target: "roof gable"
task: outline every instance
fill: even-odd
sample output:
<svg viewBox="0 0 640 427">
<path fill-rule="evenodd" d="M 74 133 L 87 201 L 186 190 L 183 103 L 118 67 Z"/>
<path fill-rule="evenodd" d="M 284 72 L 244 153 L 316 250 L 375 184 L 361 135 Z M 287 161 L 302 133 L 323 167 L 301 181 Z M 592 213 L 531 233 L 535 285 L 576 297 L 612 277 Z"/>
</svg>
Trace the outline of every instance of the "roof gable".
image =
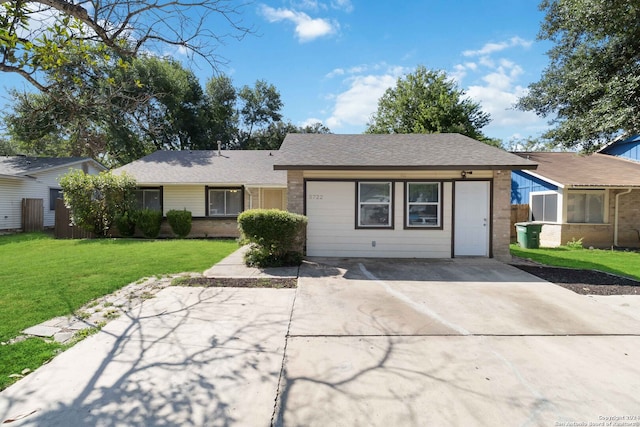
<svg viewBox="0 0 640 427">
<path fill-rule="evenodd" d="M 458 134 L 367 134 L 349 135 L 327 134 L 288 134 L 280 149 L 280 155 L 275 164 L 276 169 L 310 169 L 355 170 L 359 169 L 400 170 L 430 170 L 477 169 L 535 169 L 535 163 L 468 137 Z"/>
<path fill-rule="evenodd" d="M 224 150 L 220 152 L 213 150 L 187 150 L 183 151 L 158 151 L 114 170 L 115 173 L 126 172 L 134 177 L 140 185 L 191 184 L 277 186 L 286 186 L 287 181 L 285 172 L 274 170 L 273 165 L 279 153 L 266 150 Z"/>
<path fill-rule="evenodd" d="M 640 164 L 629 161 L 612 156 L 598 153 L 586 155 L 570 152 L 529 152 L 525 153 L 514 153 L 519 156 L 539 163 L 536 172 L 525 172 L 567 187 L 640 187 Z"/>
<path fill-rule="evenodd" d="M 65 167 L 71 167 L 86 162 L 93 162 L 97 169 L 106 170 L 106 168 L 91 158 L 73 157 L 60 157 L 62 158 L 48 157 L 18 156 L 0 156 L 0 175 L 15 177 L 25 177 L 53 169 Z"/>
<path fill-rule="evenodd" d="M 624 158 L 631 161 L 640 162 L 640 135 L 634 135 L 623 140 L 616 140 L 607 145 L 597 152 Z"/>
</svg>

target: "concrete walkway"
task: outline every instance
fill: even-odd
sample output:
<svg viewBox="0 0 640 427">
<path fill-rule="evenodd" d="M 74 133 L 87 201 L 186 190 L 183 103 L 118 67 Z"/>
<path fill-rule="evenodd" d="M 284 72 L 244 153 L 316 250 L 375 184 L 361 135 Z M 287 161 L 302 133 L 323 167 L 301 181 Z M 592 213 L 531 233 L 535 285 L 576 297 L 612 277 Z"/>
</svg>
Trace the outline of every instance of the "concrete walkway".
<svg viewBox="0 0 640 427">
<path fill-rule="evenodd" d="M 626 310 L 637 308 L 639 299 L 613 299 L 609 310 L 606 300 L 579 295 L 490 259 L 425 260 L 311 259 L 299 269 L 298 289 L 198 288 L 167 287 L 148 300 L 0 394 L 0 420 L 23 426 L 149 426 L 182 425 L 240 426 L 277 426 L 572 425 L 615 421 L 612 416 L 638 417 L 640 398 L 635 389 L 640 382 L 640 318 Z M 218 277 L 280 277 L 294 275 L 293 271 L 245 269 L 239 261 L 242 253 L 238 251 L 206 273 Z"/>
<path fill-rule="evenodd" d="M 298 267 L 292 267 L 270 268 L 263 269 L 252 267 L 247 267 L 244 262 L 244 256 L 249 247 L 244 246 L 228 256 L 203 273 L 205 277 L 249 278 L 270 277 L 293 278 L 298 277 Z"/>
</svg>

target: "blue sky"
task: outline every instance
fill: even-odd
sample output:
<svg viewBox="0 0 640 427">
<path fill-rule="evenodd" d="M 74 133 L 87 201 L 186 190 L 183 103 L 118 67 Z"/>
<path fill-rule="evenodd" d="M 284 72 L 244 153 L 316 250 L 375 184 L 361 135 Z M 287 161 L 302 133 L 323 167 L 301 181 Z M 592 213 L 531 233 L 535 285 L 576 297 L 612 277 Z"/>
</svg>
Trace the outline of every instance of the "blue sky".
<svg viewBox="0 0 640 427">
<path fill-rule="evenodd" d="M 255 2 L 243 7 L 242 24 L 252 27 L 256 33 L 238 41 L 230 39 L 216 51 L 228 63 L 219 69 L 231 77 L 235 86 L 252 85 L 258 78 L 274 84 L 281 93 L 284 117 L 298 125 L 321 121 L 335 133 L 362 133 L 385 89 L 393 85 L 397 78 L 421 65 L 446 72 L 457 79 L 459 85 L 491 115 L 493 120 L 483 131 L 488 136 L 508 141 L 513 137 L 539 136 L 547 127 L 547 120 L 530 113 L 513 110 L 512 105 L 529 84 L 538 80 L 548 61 L 545 53 L 551 45 L 535 40 L 543 17 L 534 0 L 420 0 L 387 1 L 341 0 L 268 0 Z M 190 64 L 203 83 L 213 74 L 210 67 Z M 24 86 L 19 79 L 1 75 L 4 87 Z M 176 59 L 187 59 L 176 53 Z"/>
</svg>

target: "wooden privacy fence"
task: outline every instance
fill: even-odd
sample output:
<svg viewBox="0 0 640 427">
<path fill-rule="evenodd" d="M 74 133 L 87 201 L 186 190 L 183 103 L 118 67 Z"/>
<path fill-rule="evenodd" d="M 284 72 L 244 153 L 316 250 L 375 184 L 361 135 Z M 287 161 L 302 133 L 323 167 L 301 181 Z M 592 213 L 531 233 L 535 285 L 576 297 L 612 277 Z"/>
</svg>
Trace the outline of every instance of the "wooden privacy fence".
<svg viewBox="0 0 640 427">
<path fill-rule="evenodd" d="M 515 224 L 519 222 L 525 222 L 529 220 L 529 204 L 518 204 L 516 205 L 511 205 L 511 219 L 510 232 L 511 240 L 514 241 L 516 240 L 517 236 Z"/>
<path fill-rule="evenodd" d="M 44 218 L 43 199 L 22 198 L 22 227 L 24 232 L 44 231 Z"/>
<path fill-rule="evenodd" d="M 70 212 L 68 208 L 64 204 L 63 199 L 57 199 L 55 209 L 55 218 L 54 237 L 60 239 L 74 239 L 91 238 L 96 237 L 91 233 L 79 227 L 71 225 Z"/>
</svg>

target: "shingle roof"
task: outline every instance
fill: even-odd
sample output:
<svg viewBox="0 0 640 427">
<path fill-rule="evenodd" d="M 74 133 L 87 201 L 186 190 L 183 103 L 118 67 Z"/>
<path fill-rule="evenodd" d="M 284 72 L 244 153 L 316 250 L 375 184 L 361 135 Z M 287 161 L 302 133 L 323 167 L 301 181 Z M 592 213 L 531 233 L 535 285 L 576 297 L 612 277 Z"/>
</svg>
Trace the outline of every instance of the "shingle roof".
<svg viewBox="0 0 640 427">
<path fill-rule="evenodd" d="M 287 134 L 280 151 L 281 156 L 276 161 L 276 169 L 350 169 L 425 170 L 482 169 L 535 169 L 535 163 L 521 158 L 510 153 L 459 134 L 367 134 L 349 135 L 327 134 Z"/>
<path fill-rule="evenodd" d="M 92 159 L 79 157 L 66 157 L 62 158 L 44 157 L 18 156 L 0 156 L 0 175 L 18 177 L 24 177 L 34 173 L 41 172 L 45 170 L 67 166 L 87 161 L 93 161 Z"/>
<path fill-rule="evenodd" d="M 514 153 L 519 156 L 537 162 L 538 167 L 534 175 L 552 180 L 564 186 L 593 187 L 631 187 L 640 186 L 640 164 L 609 155 L 601 154 L 582 155 L 570 152 L 533 152 L 529 153 Z"/>
<path fill-rule="evenodd" d="M 139 184 L 207 184 L 238 185 L 261 185 L 286 186 L 287 181 L 286 172 L 273 170 L 273 165 L 279 153 L 265 150 L 223 150 L 220 157 L 216 150 L 194 150 L 192 151 L 157 151 L 147 156 L 114 170 L 115 173 L 126 172 L 133 176 Z"/>
</svg>

